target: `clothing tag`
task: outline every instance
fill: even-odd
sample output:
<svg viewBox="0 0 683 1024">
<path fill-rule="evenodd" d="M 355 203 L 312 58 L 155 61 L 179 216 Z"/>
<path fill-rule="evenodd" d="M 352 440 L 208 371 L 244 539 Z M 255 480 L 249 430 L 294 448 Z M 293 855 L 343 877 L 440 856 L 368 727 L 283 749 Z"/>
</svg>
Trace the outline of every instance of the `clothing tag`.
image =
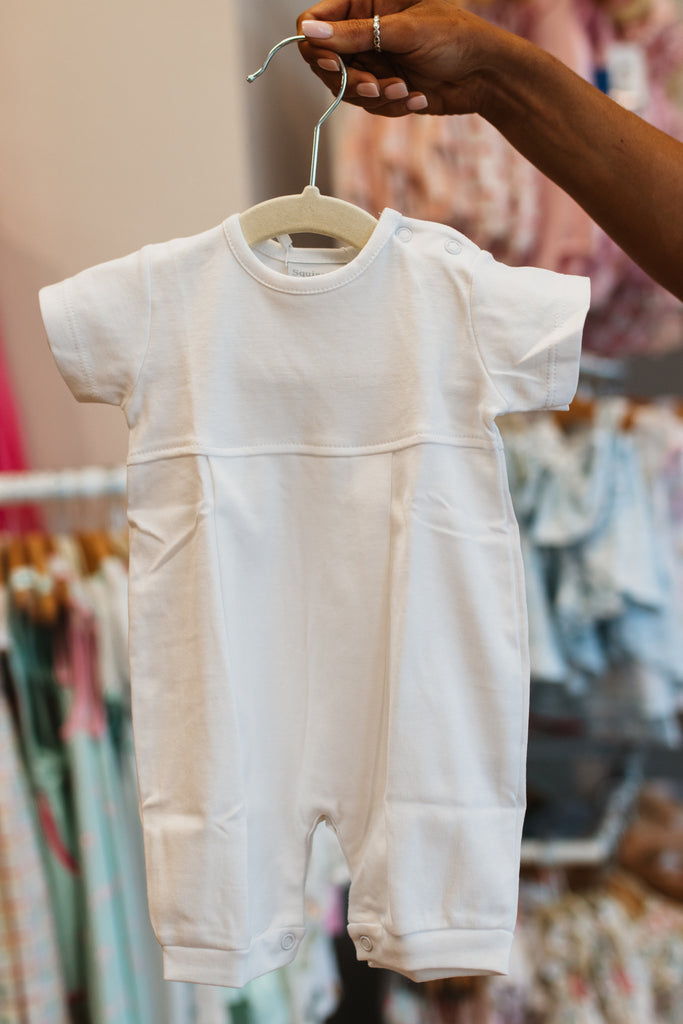
<svg viewBox="0 0 683 1024">
<path fill-rule="evenodd" d="M 287 262 L 287 272 L 288 276 L 309 278 L 310 277 L 315 277 L 335 269 L 335 264 L 323 264 Z"/>
<path fill-rule="evenodd" d="M 307 248 L 293 246 L 291 238 L 287 235 L 280 235 L 276 241 L 270 240 L 255 247 L 253 251 L 265 265 L 269 265 L 286 276 L 305 278 L 320 276 L 330 272 L 347 263 L 357 255 L 357 250 L 352 247 L 334 248 Z"/>
<path fill-rule="evenodd" d="M 295 247 L 288 251 L 288 258 L 286 264 L 286 272 L 288 276 L 309 278 L 319 276 L 330 272 L 347 263 L 355 253 L 355 250 L 345 249 L 299 249 Z"/>
<path fill-rule="evenodd" d="M 642 111 L 647 105 L 649 97 L 648 69 L 644 50 L 638 43 L 615 41 L 608 46 L 606 57 L 607 74 L 609 86 L 608 95 L 622 106 L 634 112 Z"/>
</svg>

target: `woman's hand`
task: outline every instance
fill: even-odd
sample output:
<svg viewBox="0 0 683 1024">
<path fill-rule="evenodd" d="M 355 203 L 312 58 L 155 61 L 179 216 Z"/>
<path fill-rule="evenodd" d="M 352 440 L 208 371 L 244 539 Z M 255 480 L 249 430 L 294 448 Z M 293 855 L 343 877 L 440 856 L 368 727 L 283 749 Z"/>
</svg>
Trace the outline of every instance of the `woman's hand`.
<svg viewBox="0 0 683 1024">
<path fill-rule="evenodd" d="M 459 8 L 456 0 L 374 0 L 324 0 L 300 15 L 297 23 L 298 32 L 307 35 L 307 41 L 300 44 L 301 53 L 319 77 L 336 93 L 339 87 L 337 54 L 341 55 L 348 70 L 348 81 L 345 99 L 374 113 L 390 116 L 400 116 L 412 112 L 447 114 L 477 112 L 483 103 L 482 83 L 488 69 L 495 66 L 494 56 L 500 35 L 509 36 L 481 19 Z M 373 49 L 373 9 L 380 18 L 381 53 Z"/>
</svg>

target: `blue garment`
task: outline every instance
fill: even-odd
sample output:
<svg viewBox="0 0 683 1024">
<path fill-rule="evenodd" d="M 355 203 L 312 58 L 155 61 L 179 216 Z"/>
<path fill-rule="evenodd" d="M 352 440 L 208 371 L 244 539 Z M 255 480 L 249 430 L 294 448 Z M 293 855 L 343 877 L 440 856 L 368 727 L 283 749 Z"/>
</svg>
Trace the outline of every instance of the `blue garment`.
<svg viewBox="0 0 683 1024">
<path fill-rule="evenodd" d="M 683 672 L 683 642 L 673 566 L 676 556 L 669 531 L 662 528 L 661 512 L 643 461 L 643 447 L 632 433 L 622 428 L 626 403 L 618 398 L 597 402 L 594 422 L 565 434 L 550 415 L 519 423 L 504 434 L 513 502 L 519 520 L 526 576 L 532 680 L 559 683 L 575 695 L 584 694 L 584 710 L 591 727 L 610 734 L 672 739 L 676 732 L 676 714 Z"/>
</svg>

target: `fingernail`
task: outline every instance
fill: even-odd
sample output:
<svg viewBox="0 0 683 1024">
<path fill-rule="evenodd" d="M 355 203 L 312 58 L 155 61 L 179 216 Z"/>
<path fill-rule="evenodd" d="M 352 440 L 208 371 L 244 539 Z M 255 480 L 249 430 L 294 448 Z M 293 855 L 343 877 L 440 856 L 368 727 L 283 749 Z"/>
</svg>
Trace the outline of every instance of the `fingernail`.
<svg viewBox="0 0 683 1024">
<path fill-rule="evenodd" d="M 399 82 L 397 83 L 393 83 L 385 88 L 384 93 L 385 97 L 390 100 L 396 100 L 404 98 L 408 96 L 409 90 L 404 82 Z"/>
<path fill-rule="evenodd" d="M 378 98 L 380 94 L 377 86 L 373 83 L 362 82 L 357 87 L 356 91 L 359 96 L 370 98 Z"/>
<path fill-rule="evenodd" d="M 423 94 L 418 94 L 407 100 L 406 106 L 412 111 L 417 111 L 425 109 L 428 105 L 427 97 Z"/>
<path fill-rule="evenodd" d="M 335 71 L 335 72 L 339 70 L 339 66 L 338 62 L 332 59 L 326 58 L 322 58 L 317 61 L 318 66 L 324 70 L 329 71 Z"/>
<path fill-rule="evenodd" d="M 333 26 L 326 22 L 314 20 L 303 20 L 301 27 L 303 34 L 309 38 L 315 39 L 330 38 L 333 34 Z"/>
</svg>

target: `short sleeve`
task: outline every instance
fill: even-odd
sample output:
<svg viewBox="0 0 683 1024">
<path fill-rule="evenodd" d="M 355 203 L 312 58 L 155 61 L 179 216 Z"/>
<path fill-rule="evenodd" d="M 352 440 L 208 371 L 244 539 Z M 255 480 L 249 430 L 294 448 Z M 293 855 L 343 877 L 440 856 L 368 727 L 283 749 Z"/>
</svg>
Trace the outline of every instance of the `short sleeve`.
<svg viewBox="0 0 683 1024">
<path fill-rule="evenodd" d="M 473 329 L 482 360 L 496 389 L 503 399 L 505 412 L 566 408 L 574 396 L 577 387 L 582 335 L 590 300 L 590 283 L 588 278 L 562 274 L 534 267 L 510 267 L 498 262 L 487 252 L 481 252 L 474 264 L 471 299 L 471 310 Z"/>
<path fill-rule="evenodd" d="M 133 389 L 145 356 L 149 336 L 151 292 L 148 251 L 144 250 L 91 268 L 61 282 L 41 289 L 39 296 L 41 311 L 50 346 L 60 372 L 78 401 L 122 405 Z"/>
</svg>

